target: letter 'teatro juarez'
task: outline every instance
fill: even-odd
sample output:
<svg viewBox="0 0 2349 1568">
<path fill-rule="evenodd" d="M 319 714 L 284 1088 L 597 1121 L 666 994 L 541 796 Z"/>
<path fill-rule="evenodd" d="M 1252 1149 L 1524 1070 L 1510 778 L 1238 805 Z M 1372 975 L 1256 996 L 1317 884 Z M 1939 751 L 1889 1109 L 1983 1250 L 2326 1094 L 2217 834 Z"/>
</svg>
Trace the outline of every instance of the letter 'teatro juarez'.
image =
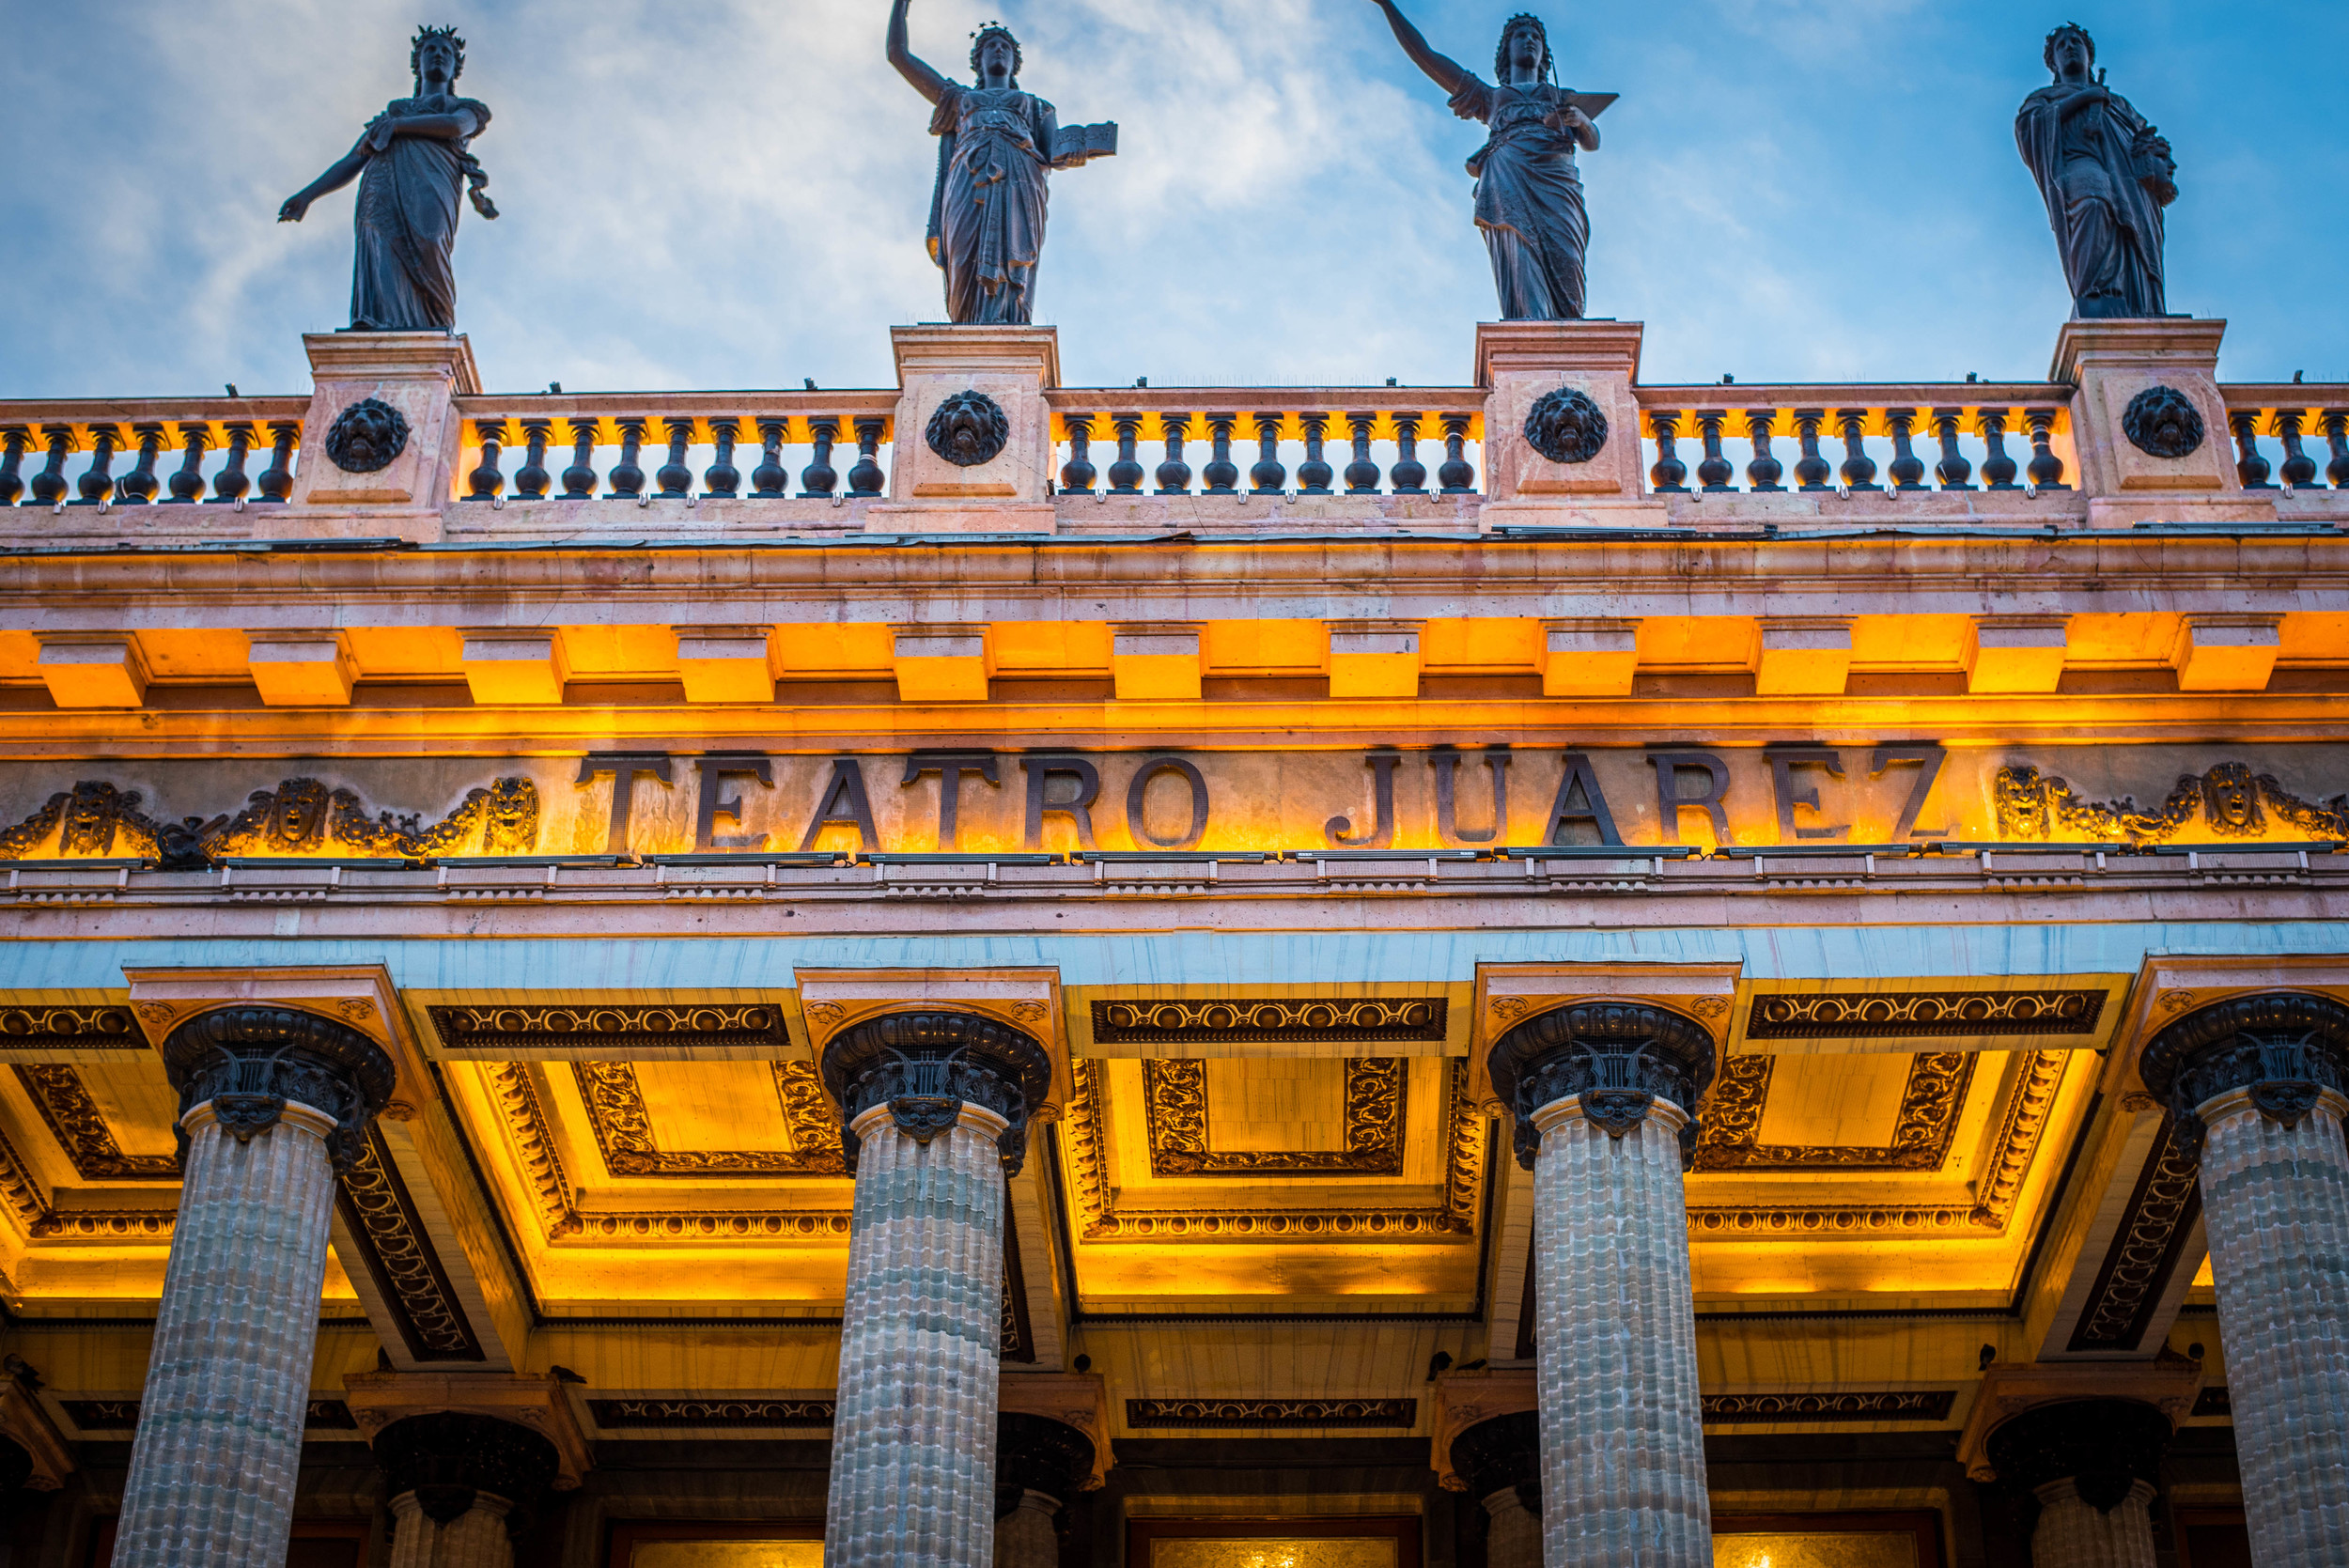
<svg viewBox="0 0 2349 1568">
<path fill-rule="evenodd" d="M 1595 151 L 1601 140 L 1594 120 L 1617 95 L 1576 93 L 1558 86 L 1544 24 L 1531 14 L 1518 14 L 1504 24 L 1495 60 L 1496 81 L 1488 85 L 1454 60 L 1434 51 L 1391 0 L 1376 0 L 1408 58 L 1448 94 L 1455 116 L 1486 123 L 1490 138 L 1467 163 L 1475 180 L 1475 221 L 1486 242 L 1503 319 L 1579 319 L 1585 316 L 1585 261 L 1590 230 L 1575 150 Z"/>
<path fill-rule="evenodd" d="M 280 208 L 279 221 L 301 222 L 316 199 L 359 179 L 354 222 L 356 242 L 350 327 L 360 331 L 454 331 L 456 298 L 453 254 L 462 193 L 486 220 L 499 215 L 484 191 L 488 176 L 469 151 L 470 142 L 490 123 L 490 110 L 478 101 L 453 95 L 453 85 L 464 67 L 464 43 L 452 27 L 423 27 L 412 41 L 412 97 L 393 101 L 365 129 L 350 151 Z"/>
<path fill-rule="evenodd" d="M 948 320 L 956 324 L 1027 324 L 1033 319 L 1034 277 L 1046 232 L 1049 171 L 1074 168 L 1116 152 L 1116 124 L 1060 127 L 1054 106 L 1018 85 L 1023 57 L 1017 39 L 1006 27 L 991 23 L 974 34 L 971 60 L 976 85 L 968 88 L 950 82 L 909 50 L 907 17 L 910 0 L 894 0 L 887 33 L 888 61 L 935 107 L 930 131 L 941 139 L 927 238 L 931 256 L 943 272 Z"/>
</svg>

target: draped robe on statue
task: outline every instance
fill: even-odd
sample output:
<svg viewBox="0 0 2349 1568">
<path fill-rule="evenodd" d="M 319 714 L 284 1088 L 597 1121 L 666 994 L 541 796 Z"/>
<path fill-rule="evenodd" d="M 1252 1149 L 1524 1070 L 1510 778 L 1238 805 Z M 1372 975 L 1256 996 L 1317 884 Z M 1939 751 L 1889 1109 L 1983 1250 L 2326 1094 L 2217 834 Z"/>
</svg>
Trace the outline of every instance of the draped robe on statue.
<svg viewBox="0 0 2349 1568">
<path fill-rule="evenodd" d="M 1584 315 L 1588 220 L 1572 135 L 1552 124 L 1569 97 L 1552 84 L 1493 86 L 1470 75 L 1449 101 L 1458 117 L 1485 122 L 1491 132 L 1486 145 L 1468 162 L 1475 179 L 1475 220 L 1486 240 L 1494 272 L 1502 319 L 1580 319 Z"/>
<path fill-rule="evenodd" d="M 2073 318 L 2156 317 L 2167 313 L 2163 269 L 2164 205 L 2176 194 L 2167 159 L 2152 142 L 2152 126 L 2117 94 L 2065 121 L 2061 106 L 2087 85 L 2060 82 L 2030 94 L 2018 112 L 2015 132 L 2019 149 L 2043 194 L 2075 302 Z"/>
<path fill-rule="evenodd" d="M 481 168 L 469 155 L 470 136 L 460 141 L 428 135 L 395 136 L 385 149 L 369 152 L 355 203 L 355 255 L 351 320 L 353 329 L 379 331 L 453 331 L 457 320 L 453 251 L 464 182 Z M 490 111 L 479 101 L 448 95 L 391 101 L 382 118 L 400 118 L 463 112 L 473 116 L 476 134 L 490 123 Z"/>
<path fill-rule="evenodd" d="M 930 131 L 941 139 L 928 241 L 932 257 L 944 272 L 948 320 L 957 324 L 1028 324 L 1032 318 L 1034 273 L 1046 233 L 1049 171 L 1060 132 L 1052 104 L 1017 88 L 972 88 L 950 84 L 936 106 Z"/>
</svg>

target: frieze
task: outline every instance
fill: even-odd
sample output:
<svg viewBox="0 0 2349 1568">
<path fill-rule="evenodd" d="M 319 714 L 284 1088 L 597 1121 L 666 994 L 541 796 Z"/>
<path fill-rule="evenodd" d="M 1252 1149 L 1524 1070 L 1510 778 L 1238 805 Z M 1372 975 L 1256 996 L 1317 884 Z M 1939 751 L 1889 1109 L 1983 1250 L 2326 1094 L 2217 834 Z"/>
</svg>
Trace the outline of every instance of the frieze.
<svg viewBox="0 0 2349 1568">
<path fill-rule="evenodd" d="M 71 1048 L 75 1049 L 145 1051 L 151 1048 L 127 1006 L 22 1005 L 0 1007 L 0 1053 Z"/>
<path fill-rule="evenodd" d="M 1126 1401 L 1126 1421 L 1130 1427 L 1173 1429 L 1311 1428 L 1409 1429 L 1417 1422 L 1417 1400 L 1406 1398 L 1339 1400 L 1228 1399 L 1166 1399 L 1130 1398 Z"/>
<path fill-rule="evenodd" d="M 1956 1397 L 1955 1389 L 1813 1393 L 1709 1394 L 1702 1396 L 1703 1421 L 1706 1426 L 1787 1422 L 1822 1423 L 1900 1421 L 1946 1421 Z"/>
<path fill-rule="evenodd" d="M 26 859 L 55 833 L 59 859 L 133 857 L 156 859 L 165 870 L 203 869 L 221 857 L 287 857 L 417 858 L 454 854 L 474 845 L 486 856 L 523 856 L 537 847 L 540 797 L 528 777 L 507 777 L 469 792 L 456 808 L 428 827 L 418 814 L 378 813 L 371 818 L 358 792 L 301 776 L 285 780 L 272 789 L 253 792 L 239 811 L 162 823 L 142 812 L 143 795 L 102 781 L 82 781 L 0 834 L 0 862 Z"/>
<path fill-rule="evenodd" d="M 2349 796 L 2336 796 L 2321 803 L 2308 801 L 2285 788 L 2272 773 L 2254 774 L 2248 764 L 2228 760 L 2198 775 L 2181 775 L 2163 803 L 2149 811 L 2139 809 L 2131 796 L 2110 803 L 2081 800 L 2063 778 L 2043 775 L 2035 766 L 2003 767 L 1993 781 L 1999 837 L 2017 841 L 2043 841 L 2072 833 L 2092 841 L 2159 844 L 2194 831 L 2219 839 L 2254 840 L 2268 834 L 2271 817 L 2311 839 L 2349 841 Z"/>
<path fill-rule="evenodd" d="M 142 1408 L 142 1400 L 60 1399 L 56 1402 L 78 1430 L 84 1433 L 136 1430 Z M 310 1431 L 357 1431 L 357 1422 L 348 1405 L 342 1400 L 314 1399 L 306 1403 L 304 1427 Z"/>
<path fill-rule="evenodd" d="M 1105 1063 L 1089 1058 L 1073 1063 L 1075 1095 L 1065 1124 L 1065 1149 L 1081 1238 L 1088 1240 L 1155 1240 L 1170 1242 L 1459 1241 L 1476 1234 L 1486 1158 L 1486 1125 L 1468 1097 L 1468 1062 L 1450 1059 L 1443 1126 L 1446 1163 L 1442 1203 L 1436 1207 L 1387 1207 L 1366 1203 L 1305 1210 L 1231 1204 L 1120 1213 L 1110 1163 L 1107 1121 L 1108 1080 Z"/>
<path fill-rule="evenodd" d="M 1094 1038 L 1098 1045 L 1178 1048 L 1186 1044 L 1245 1043 L 1380 1044 L 1408 1042 L 1439 1043 L 1447 1037 L 1448 999 L 1438 997 L 1357 1000 L 1254 998 L 1213 1001 L 1175 1000 L 1158 1001 L 1096 1001 L 1091 1007 Z"/>
<path fill-rule="evenodd" d="M 1211 1149 L 1206 1062 L 1195 1059 L 1143 1061 L 1146 1128 L 1153 1174 L 1160 1176 L 1206 1176 L 1258 1173 L 1392 1175 L 1402 1172 L 1407 1108 L 1408 1061 L 1395 1058 L 1357 1058 L 1344 1060 L 1344 1149 L 1329 1151 L 1283 1150 L 1227 1152 Z"/>
<path fill-rule="evenodd" d="M 837 1177 L 848 1174 L 839 1127 L 814 1067 L 807 1063 L 770 1063 L 783 1116 L 795 1146 L 787 1151 L 680 1151 L 661 1149 L 657 1141 L 633 1063 L 604 1061 L 572 1063 L 573 1075 L 609 1172 L 615 1176 L 695 1177 L 817 1175 Z"/>
<path fill-rule="evenodd" d="M 569 1050 L 587 1045 L 608 1057 L 619 1044 L 684 1052 L 762 1050 L 782 1053 L 791 1043 L 781 1008 L 770 1003 L 709 1003 L 646 1005 L 594 1004 L 470 1006 L 435 1004 L 426 1011 L 445 1049 L 477 1055 Z"/>
<path fill-rule="evenodd" d="M 412 1357 L 419 1362 L 474 1362 L 487 1358 L 456 1296 L 413 1201 L 378 1128 L 368 1129 L 356 1158 L 344 1170 L 336 1203 L 386 1309 L 391 1312 Z"/>
<path fill-rule="evenodd" d="M 2181 1259 L 2201 1210 L 2198 1150 L 2180 1121 L 2170 1117 L 2136 1185 L 2066 1347 L 2070 1351 L 2132 1351 L 2139 1348 Z"/>
<path fill-rule="evenodd" d="M 88 1092 L 79 1071 L 69 1064 L 17 1064 L 15 1074 L 82 1181 L 167 1181 L 179 1179 L 180 1166 L 177 1154 L 130 1155 L 123 1153 L 99 1105 Z"/>
<path fill-rule="evenodd" d="M 1815 1170 L 1937 1171 L 1945 1163 L 1979 1059 L 1974 1052 L 1951 1052 L 1915 1055 L 1895 1117 L 1891 1141 L 1884 1146 L 1769 1145 L 1759 1143 L 1759 1130 L 1777 1058 L 1750 1053 L 1728 1060 L 1709 1103 L 1697 1144 L 1696 1171 L 1797 1171 Z"/>
<path fill-rule="evenodd" d="M 770 1399 L 738 1400 L 685 1399 L 590 1399 L 585 1402 L 595 1424 L 606 1430 L 696 1428 L 752 1431 L 805 1429 L 827 1430 L 832 1425 L 837 1403 L 830 1399 Z"/>
<path fill-rule="evenodd" d="M 2068 990 L 1887 992 L 1760 995 L 1752 1001 L 1745 1037 L 1754 1041 L 1856 1038 L 1889 1039 L 1945 1036 L 2092 1035 L 2102 1016 L 2107 993 L 2099 988 Z"/>
</svg>

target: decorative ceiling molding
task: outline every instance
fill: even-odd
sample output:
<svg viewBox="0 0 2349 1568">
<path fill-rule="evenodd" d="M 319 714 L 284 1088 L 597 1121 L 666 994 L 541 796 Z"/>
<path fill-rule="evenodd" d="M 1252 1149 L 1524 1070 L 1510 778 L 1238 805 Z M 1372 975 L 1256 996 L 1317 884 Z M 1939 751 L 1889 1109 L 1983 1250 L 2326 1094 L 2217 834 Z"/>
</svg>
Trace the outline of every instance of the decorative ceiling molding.
<svg viewBox="0 0 2349 1568">
<path fill-rule="evenodd" d="M 135 1431 L 142 1408 L 141 1399 L 60 1399 L 56 1402 L 79 1433 L 86 1436 L 100 1434 Z M 307 1403 L 303 1424 L 307 1431 L 354 1431 L 359 1426 L 349 1405 L 342 1400 L 314 1399 Z"/>
<path fill-rule="evenodd" d="M 1956 1398 L 1955 1389 L 1819 1393 L 1765 1393 L 1702 1395 L 1703 1421 L 1707 1425 L 1778 1423 L 1834 1423 L 1892 1421 L 1945 1422 Z"/>
<path fill-rule="evenodd" d="M 379 1127 L 370 1126 L 357 1156 L 339 1182 L 337 1208 L 385 1311 L 391 1315 L 412 1358 L 419 1362 L 484 1361 L 487 1356 L 462 1307 Z"/>
<path fill-rule="evenodd" d="M 1947 1036 L 2025 1036 L 2093 1035 L 2108 996 L 2102 987 L 1996 992 L 1963 990 L 1903 992 L 1775 993 L 1753 998 L 1745 1033 L 1746 1040 L 1893 1039 Z"/>
<path fill-rule="evenodd" d="M 833 1422 L 837 1402 L 831 1399 L 592 1399 L 584 1401 L 595 1425 L 608 1431 L 694 1428 L 734 1431 L 829 1430 Z"/>
<path fill-rule="evenodd" d="M 90 1006 L 22 1004 L 0 1007 L 0 1055 L 42 1052 L 59 1049 L 142 1052 L 150 1048 L 129 1006 L 117 1004 Z"/>
<path fill-rule="evenodd" d="M 1126 1418 L 1128 1427 L 1171 1429 L 1296 1428 L 1408 1429 L 1417 1423 L 1416 1399 L 1301 1400 L 1261 1399 L 1160 1399 L 1130 1398 L 1126 1401 Z"/>
<path fill-rule="evenodd" d="M 1447 1157 L 1443 1203 L 1439 1207 L 1392 1207 L 1365 1204 L 1307 1210 L 1230 1205 L 1120 1214 L 1109 1163 L 1106 1064 L 1095 1059 L 1076 1063 L 1076 1091 L 1065 1145 L 1081 1239 L 1088 1241 L 1156 1240 L 1172 1242 L 1302 1241 L 1337 1242 L 1456 1241 L 1475 1235 L 1486 1150 L 1483 1125 L 1466 1091 L 1469 1064 L 1457 1058 L 1448 1060 L 1449 1089 L 1442 1113 Z"/>
<path fill-rule="evenodd" d="M 1344 1118 L 1346 1148 L 1332 1151 L 1278 1150 L 1219 1152 L 1210 1147 L 1210 1110 L 1206 1091 L 1207 1063 L 1198 1059 L 1146 1059 L 1142 1062 L 1146 1133 L 1152 1173 L 1159 1177 L 1262 1174 L 1395 1175 L 1403 1171 L 1408 1062 L 1400 1058 L 1346 1058 Z"/>
<path fill-rule="evenodd" d="M 0 1131 L 0 1201 L 36 1241 L 168 1244 L 176 1219 L 176 1201 L 171 1208 L 119 1210 L 54 1208 L 13 1143 Z"/>
<path fill-rule="evenodd" d="M 2200 1215 L 2199 1153 L 2174 1118 L 2165 1117 L 2162 1131 L 2137 1182 L 2066 1346 L 2068 1352 L 2139 1350 L 2170 1284 Z"/>
<path fill-rule="evenodd" d="M 836 1116 L 812 1063 L 777 1061 L 770 1063 L 780 1110 L 794 1147 L 786 1151 L 672 1151 L 659 1147 L 634 1063 L 627 1061 L 575 1061 L 570 1065 L 609 1173 L 616 1177 L 847 1176 Z"/>
<path fill-rule="evenodd" d="M 2002 1233 L 2013 1218 L 2021 1189 L 2051 1113 L 2072 1051 L 2026 1052 L 1972 1203 L 1723 1205 L 1689 1204 L 1687 1226 L 1691 1241 L 1769 1241 L 1799 1236 L 1878 1239 L 1886 1236 Z"/>
<path fill-rule="evenodd" d="M 791 1048 L 783 1007 L 773 1003 L 599 1004 L 583 1002 L 542 1005 L 432 1005 L 424 1010 L 444 1050 L 452 1056 L 508 1060 L 581 1052 L 607 1062 L 641 1050 L 668 1056 L 691 1052 L 770 1053 L 778 1056 Z"/>
<path fill-rule="evenodd" d="M 2092 1399 L 2135 1400 L 2160 1409 L 2173 1429 L 2193 1408 L 2201 1381 L 2203 1363 L 2167 1352 L 2149 1361 L 2055 1362 L 1993 1362 L 1985 1368 L 1959 1440 L 1956 1458 L 1975 1483 L 1990 1483 L 1999 1478 L 1988 1456 L 1989 1438 L 2004 1422 L 2037 1405 Z"/>
<path fill-rule="evenodd" d="M 593 1466 L 593 1454 L 559 1374 L 539 1376 L 494 1372 L 436 1369 L 407 1372 L 377 1371 L 345 1374 L 346 1399 L 361 1435 L 372 1445 L 387 1426 L 411 1416 L 443 1413 L 480 1416 L 519 1424 L 546 1439 L 557 1452 L 557 1472 L 552 1484 L 560 1492 L 578 1488 Z"/>
<path fill-rule="evenodd" d="M 177 1181 L 181 1169 L 177 1154 L 125 1156 L 76 1067 L 65 1063 L 17 1063 L 14 1072 L 80 1179 L 86 1182 L 136 1181 Z"/>
<path fill-rule="evenodd" d="M 1094 1001 L 1090 1009 L 1095 1045 L 1177 1048 L 1210 1043 L 1338 1044 L 1369 1045 L 1398 1042 L 1441 1043 L 1447 1038 L 1449 1001 L 1439 997 L 1343 1000 L 1314 998 L 1253 998 L 1224 1000 Z"/>
<path fill-rule="evenodd" d="M 1766 1145 L 1757 1141 L 1778 1057 L 1754 1053 L 1739 1054 L 1725 1061 L 1702 1121 L 1694 1169 L 1703 1172 L 1937 1171 L 1945 1164 L 1970 1087 L 1979 1053 L 1951 1052 L 1915 1055 L 1896 1115 L 1890 1143 L 1881 1146 L 1832 1145 Z"/>
</svg>

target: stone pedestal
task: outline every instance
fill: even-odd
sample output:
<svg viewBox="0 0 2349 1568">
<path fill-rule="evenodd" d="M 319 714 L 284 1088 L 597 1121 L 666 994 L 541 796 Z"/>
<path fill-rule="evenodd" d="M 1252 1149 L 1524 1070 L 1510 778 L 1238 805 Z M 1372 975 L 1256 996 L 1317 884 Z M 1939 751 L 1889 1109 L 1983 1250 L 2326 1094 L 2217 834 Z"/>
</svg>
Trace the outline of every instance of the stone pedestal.
<svg viewBox="0 0 2349 1568">
<path fill-rule="evenodd" d="M 1492 1084 L 1516 1117 L 1516 1149 L 1534 1173 L 1534 1244 L 1544 1560 L 1551 1563 L 1606 1562 L 1650 1568 L 1710 1568 L 1712 1554 L 1683 1187 L 1684 1130 L 1714 1071 L 1713 1037 L 1695 1020 L 1657 1006 L 1579 1001 L 1528 1018 L 1501 1038 L 1487 1059 Z"/>
<path fill-rule="evenodd" d="M 884 1015 L 841 1032 L 823 1047 L 824 1084 L 839 1107 L 856 1175 L 824 1554 L 829 1568 L 988 1568 L 994 1543 L 1005 1168 L 1021 1159 L 1028 1114 L 1049 1093 L 1052 1067 L 1042 1047 L 1020 1032 L 970 1014 Z"/>
<path fill-rule="evenodd" d="M 2090 496 L 2091 525 L 2126 527 L 2139 520 L 2275 520 L 2274 504 L 2243 489 L 2237 478 L 2225 403 L 2215 378 L 2225 321 L 2185 318 L 2070 320 L 2061 329 L 2049 380 L 2075 384 L 2071 437 L 2077 460 L 2066 479 Z M 2203 440 L 2189 452 L 2173 457 L 2141 447 L 2126 432 L 2131 403 L 2149 394 L 2139 411 L 2150 413 L 2165 388 L 2180 396 L 2201 420 Z"/>
<path fill-rule="evenodd" d="M 1602 526 L 1663 527 L 1670 522 L 1667 504 L 1645 493 L 1641 412 L 1634 394 L 1643 326 L 1609 321 L 1512 321 L 1477 326 L 1476 381 L 1487 390 L 1484 445 L 1486 500 L 1482 518 L 1487 529 L 1503 525 L 1565 527 Z M 1606 440 L 1586 461 L 1556 461 L 1528 442 L 1527 422 L 1540 399 L 1562 389 L 1581 394 L 1605 423 Z"/>
<path fill-rule="evenodd" d="M 291 501 L 296 506 L 368 508 L 365 516 L 309 520 L 303 531 L 319 536 L 400 536 L 426 542 L 439 538 L 441 505 L 453 497 L 465 433 L 453 398 L 482 390 L 467 338 L 432 333 L 345 333 L 304 335 L 313 371 L 314 394 L 305 420 Z M 406 438 L 388 463 L 370 471 L 349 472 L 328 457 L 327 437 L 346 411 L 372 398 L 404 421 Z"/>
<path fill-rule="evenodd" d="M 2141 1480 L 2132 1483 L 2125 1496 L 2107 1509 L 2082 1496 L 2076 1483 L 2065 1478 L 2034 1489 L 2041 1512 L 2031 1538 L 2032 1561 L 2039 1568 L 2156 1568 L 2150 1506 L 2157 1492 L 2154 1485 Z"/>
<path fill-rule="evenodd" d="M 892 334 L 901 393 L 894 420 L 890 505 L 873 508 L 874 532 L 1051 532 L 1054 526 L 1050 484 L 1054 471 L 1051 413 L 1043 393 L 1060 382 L 1056 330 L 1049 328 L 976 326 L 896 327 Z M 926 436 L 941 406 L 966 394 L 976 394 L 1000 412 L 1005 427 L 1000 451 L 983 462 L 959 463 L 931 447 Z"/>
<path fill-rule="evenodd" d="M 2239 995 L 2186 1016 L 2154 1036 L 2139 1063 L 2147 1086 L 2203 1138 L 2200 1180 L 2253 1557 L 2262 1568 L 2314 1568 L 2349 1562 L 2349 1280 L 2340 1262 L 2349 1251 L 2349 1152 L 2341 1127 L 2349 1104 L 2349 1006 L 2303 992 Z"/>
<path fill-rule="evenodd" d="M 393 1063 L 378 1046 L 350 1029 L 307 1013 L 249 1006 L 202 1014 L 175 1029 L 163 1047 L 168 1075 L 181 1097 L 180 1129 L 186 1138 L 183 1186 L 114 1554 L 117 1568 L 277 1568 L 284 1562 L 303 1438 L 338 1162 L 346 1161 L 395 1086 Z"/>
</svg>

